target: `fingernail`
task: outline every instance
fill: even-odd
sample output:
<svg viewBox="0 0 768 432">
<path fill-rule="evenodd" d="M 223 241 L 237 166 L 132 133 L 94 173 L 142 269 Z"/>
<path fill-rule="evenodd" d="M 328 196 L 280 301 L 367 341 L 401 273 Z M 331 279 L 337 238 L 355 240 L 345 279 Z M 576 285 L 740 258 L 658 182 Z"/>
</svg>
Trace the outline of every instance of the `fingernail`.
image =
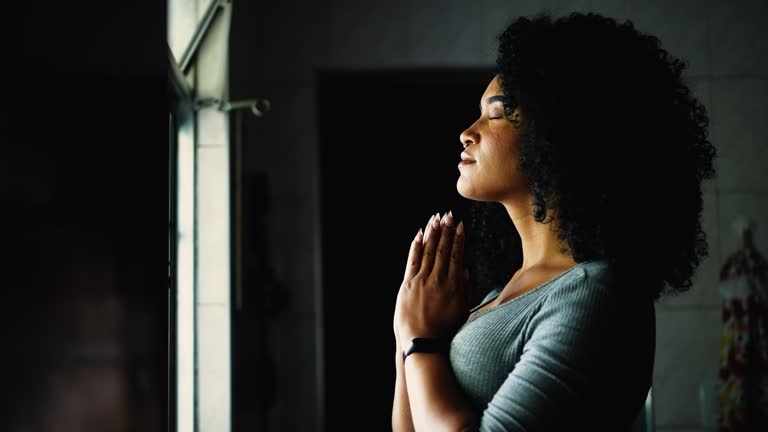
<svg viewBox="0 0 768 432">
<path fill-rule="evenodd" d="M 439 229 L 441 225 L 441 218 L 439 212 L 438 212 L 436 216 L 436 218 L 433 222 L 434 227 L 435 229 Z"/>
<path fill-rule="evenodd" d="M 428 238 L 434 217 L 434 216 L 435 215 L 431 216 L 426 226 L 424 232 L 424 236 L 423 241 L 425 244 Z"/>
<path fill-rule="evenodd" d="M 463 221 L 460 221 L 460 222 L 457 227 L 456 232 L 456 234 L 462 235 L 464 234 L 464 230 Z"/>
<path fill-rule="evenodd" d="M 423 238 L 423 233 L 421 228 L 420 228 L 416 235 L 416 240 L 420 242 Z"/>
<path fill-rule="evenodd" d="M 454 226 L 454 222 L 453 217 L 451 212 L 449 211 L 445 217 L 445 224 L 450 227 L 452 227 Z"/>
</svg>

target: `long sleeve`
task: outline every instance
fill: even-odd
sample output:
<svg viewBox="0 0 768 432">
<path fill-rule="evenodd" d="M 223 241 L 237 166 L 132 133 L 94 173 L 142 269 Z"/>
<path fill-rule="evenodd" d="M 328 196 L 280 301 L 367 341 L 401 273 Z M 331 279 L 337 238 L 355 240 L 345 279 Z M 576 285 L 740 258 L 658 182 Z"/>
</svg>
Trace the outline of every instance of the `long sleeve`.
<svg viewBox="0 0 768 432">
<path fill-rule="evenodd" d="M 648 318 L 647 313 L 632 313 L 628 308 L 643 311 L 642 305 L 619 300 L 618 290 L 627 287 L 613 286 L 601 277 L 573 278 L 566 283 L 553 287 L 521 329 L 524 342 L 521 356 L 485 408 L 478 423 L 461 432 L 499 432 L 504 431 L 537 432 L 557 430 L 599 430 L 594 421 L 600 418 L 607 425 L 613 423 L 613 431 L 619 430 L 611 416 L 627 418 L 625 413 L 606 412 L 607 405 L 599 403 L 600 398 L 611 398 L 611 379 L 618 385 L 621 380 L 612 377 L 611 366 L 621 358 L 616 352 L 617 340 L 631 336 L 626 323 Z M 648 343 L 647 339 L 636 342 Z"/>
</svg>

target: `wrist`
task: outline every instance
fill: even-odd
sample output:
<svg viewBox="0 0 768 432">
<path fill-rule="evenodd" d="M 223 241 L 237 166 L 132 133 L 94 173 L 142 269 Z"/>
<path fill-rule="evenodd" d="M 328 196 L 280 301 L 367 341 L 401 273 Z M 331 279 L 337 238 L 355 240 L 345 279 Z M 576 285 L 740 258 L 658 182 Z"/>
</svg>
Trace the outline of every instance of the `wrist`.
<svg viewBox="0 0 768 432">
<path fill-rule="evenodd" d="M 402 355 L 403 362 L 405 362 L 407 357 L 417 354 L 423 353 L 430 354 L 448 354 L 450 350 L 450 339 L 435 337 L 428 338 L 414 337 L 411 341 L 403 350 Z"/>
</svg>

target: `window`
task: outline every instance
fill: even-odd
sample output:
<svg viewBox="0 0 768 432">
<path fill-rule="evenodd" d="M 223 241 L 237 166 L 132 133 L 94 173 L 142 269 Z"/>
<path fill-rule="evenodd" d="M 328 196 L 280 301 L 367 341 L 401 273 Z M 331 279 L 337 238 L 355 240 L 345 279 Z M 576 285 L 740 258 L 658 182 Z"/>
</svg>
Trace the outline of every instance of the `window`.
<svg viewBox="0 0 768 432">
<path fill-rule="evenodd" d="M 169 430 L 180 432 L 226 432 L 231 429 L 230 364 L 230 287 L 231 283 L 230 246 L 230 209 L 229 114 L 215 106 L 203 106 L 199 100 L 220 100 L 227 87 L 226 61 L 227 43 L 229 12 L 228 2 L 220 0 L 168 0 L 169 113 L 171 153 L 169 167 L 170 186 L 169 221 L 169 402 Z M 217 61 L 206 61 L 213 53 Z"/>
</svg>

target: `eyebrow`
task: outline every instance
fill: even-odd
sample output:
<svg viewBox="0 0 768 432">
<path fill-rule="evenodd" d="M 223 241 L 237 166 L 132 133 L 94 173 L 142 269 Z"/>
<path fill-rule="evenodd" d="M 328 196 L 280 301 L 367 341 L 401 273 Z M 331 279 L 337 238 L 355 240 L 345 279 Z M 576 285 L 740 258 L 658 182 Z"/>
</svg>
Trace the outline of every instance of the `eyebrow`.
<svg viewBox="0 0 768 432">
<path fill-rule="evenodd" d="M 500 101 L 506 105 L 510 102 L 510 98 L 504 95 L 493 95 L 495 96 L 491 96 L 486 99 L 486 105 L 488 105 L 495 102 L 499 102 Z M 481 112 L 482 112 L 482 102 L 479 107 Z"/>
</svg>

